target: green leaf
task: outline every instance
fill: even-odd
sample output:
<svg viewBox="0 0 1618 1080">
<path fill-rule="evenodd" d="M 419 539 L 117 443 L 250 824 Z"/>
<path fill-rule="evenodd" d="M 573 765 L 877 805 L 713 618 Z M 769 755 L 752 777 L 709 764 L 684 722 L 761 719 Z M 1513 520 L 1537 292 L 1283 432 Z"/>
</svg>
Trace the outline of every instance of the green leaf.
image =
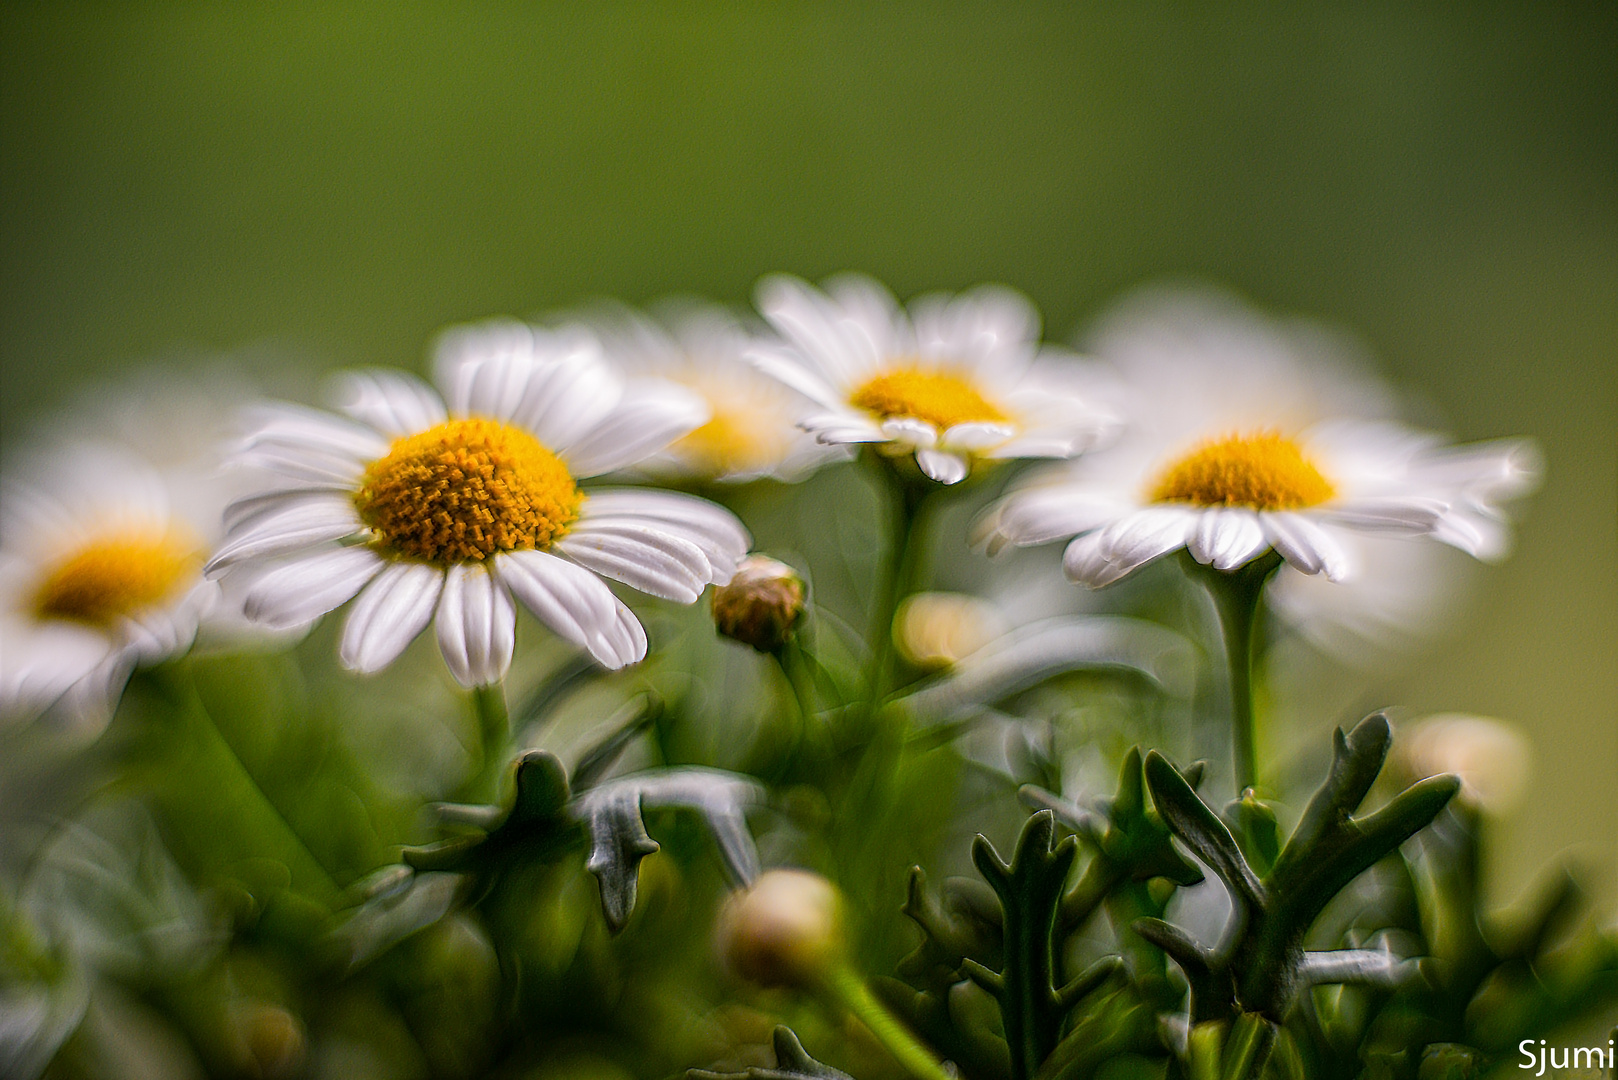
<svg viewBox="0 0 1618 1080">
<path fill-rule="evenodd" d="M 737 1073 L 721 1073 L 698 1069 L 688 1070 L 688 1080 L 854 1080 L 849 1075 L 817 1061 L 807 1053 L 795 1033 L 785 1026 L 779 1026 L 774 1030 L 773 1039 L 777 1060 L 776 1068 L 753 1067 Z"/>
</svg>

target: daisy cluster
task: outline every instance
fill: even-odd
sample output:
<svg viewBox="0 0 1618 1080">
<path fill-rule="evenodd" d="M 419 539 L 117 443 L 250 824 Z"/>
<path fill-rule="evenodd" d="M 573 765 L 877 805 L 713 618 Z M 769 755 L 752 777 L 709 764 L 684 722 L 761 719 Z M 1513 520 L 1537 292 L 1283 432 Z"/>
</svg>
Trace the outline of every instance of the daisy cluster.
<svg viewBox="0 0 1618 1080">
<path fill-rule="evenodd" d="M 197 447 L 183 466 L 144 459 L 138 441 L 105 437 L 40 448 L 7 479 L 0 531 L 0 708 L 8 717 L 52 713 L 93 728 L 108 716 L 131 669 L 181 654 L 217 628 L 296 634 L 346 604 L 338 655 L 356 673 L 384 669 L 431 623 L 449 672 L 466 687 L 499 683 L 513 661 L 517 606 L 608 669 L 646 657 L 646 630 L 609 582 L 684 605 L 731 578 L 752 543 L 747 528 L 715 499 L 738 483 L 798 480 L 861 446 L 915 483 L 949 487 L 1011 459 L 1049 459 L 979 517 L 974 536 L 989 551 L 1065 540 L 1068 578 L 1098 588 L 1182 547 L 1198 562 L 1228 572 L 1274 550 L 1296 571 L 1340 581 L 1359 571 L 1354 533 L 1428 537 L 1487 560 L 1503 555 L 1509 539 L 1503 506 L 1530 488 L 1538 471 L 1531 445 L 1509 441 L 1459 448 L 1398 423 L 1386 398 L 1315 328 L 1273 321 L 1207 294 L 1154 294 L 1130 301 L 1102 323 L 1085 356 L 1042 342 L 1039 316 L 1022 296 L 998 286 L 900 304 L 875 281 L 850 275 L 815 286 L 781 275 L 760 283 L 757 320 L 688 301 L 650 315 L 609 307 L 539 325 L 502 321 L 451 329 L 435 345 L 432 384 L 402 370 L 356 370 L 336 380 L 330 411 L 281 402 L 248 407 L 246 434 Z"/>
</svg>

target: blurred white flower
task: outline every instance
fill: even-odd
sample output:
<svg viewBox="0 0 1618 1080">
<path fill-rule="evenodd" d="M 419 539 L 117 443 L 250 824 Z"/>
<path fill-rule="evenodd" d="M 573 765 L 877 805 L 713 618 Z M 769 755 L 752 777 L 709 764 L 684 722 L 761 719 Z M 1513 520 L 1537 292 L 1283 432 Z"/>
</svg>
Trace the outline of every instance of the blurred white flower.
<svg viewBox="0 0 1618 1080">
<path fill-rule="evenodd" d="M 1025 298 L 1007 289 L 985 286 L 955 297 L 935 295 L 918 298 L 904 311 L 884 288 L 868 278 L 849 276 L 831 279 L 823 292 L 794 277 L 765 278 L 758 288 L 758 309 L 787 342 L 787 346 L 756 346 L 750 358 L 761 370 L 813 400 L 822 411 L 801 419 L 803 427 L 827 444 L 876 443 L 892 454 L 914 454 L 920 470 L 939 483 L 954 484 L 967 477 L 974 459 L 1065 458 L 1089 448 L 1107 422 L 1080 394 L 1083 368 L 1068 354 L 1039 345 L 1039 317 Z"/>
<path fill-rule="evenodd" d="M 14 718 L 44 715 L 90 735 L 109 720 L 131 671 L 188 651 L 202 625 L 232 624 L 229 612 L 201 571 L 230 491 L 217 472 L 222 402 L 205 393 L 154 383 L 144 395 L 99 402 L 53 424 L 59 436 L 24 452 L 24 463 L 0 485 L 0 716 Z"/>
<path fill-rule="evenodd" d="M 1391 420 L 1387 394 L 1372 380 L 1354 374 L 1347 347 L 1308 324 L 1273 321 L 1219 295 L 1169 292 L 1137 296 L 1102 322 L 1093 350 L 1124 378 L 1118 405 L 1130 427 L 1108 450 L 1039 476 L 994 507 L 978 524 L 978 537 L 991 546 L 1040 544 L 1072 537 L 1063 563 L 1069 578 L 1094 588 L 1105 587 L 1153 559 L 1185 547 L 1199 562 L 1229 571 L 1274 548 L 1296 571 L 1342 581 L 1357 570 L 1343 530 L 1434 538 L 1486 561 L 1505 556 L 1510 534 L 1501 504 L 1532 489 L 1539 473 L 1537 453 L 1529 442 L 1508 440 L 1456 448 Z"/>
<path fill-rule="evenodd" d="M 411 375 L 386 369 L 352 373 L 343 381 L 340 407 L 350 419 L 286 404 L 269 410 L 244 446 L 239 463 L 276 475 L 276 487 L 235 503 L 227 513 L 228 535 L 207 566 L 210 574 L 228 573 L 248 616 L 273 626 L 303 626 L 359 594 L 343 628 L 339 657 L 350 669 L 368 673 L 386 667 L 431 620 L 450 672 L 464 686 L 492 684 L 504 677 L 514 649 L 515 601 L 520 601 L 553 631 L 613 669 L 642 659 L 648 645 L 641 625 L 599 574 L 662 598 L 694 603 L 707 584 L 727 581 L 751 540 L 733 515 L 712 503 L 680 494 L 629 488 L 581 490 L 577 481 L 637 464 L 706 421 L 703 402 L 667 384 L 628 384 L 603 360 L 597 339 L 577 328 L 551 332 L 507 321 L 451 330 L 438 343 L 437 376 L 444 397 Z"/>
<path fill-rule="evenodd" d="M 588 321 L 602 341 L 605 354 L 631 375 L 673 381 L 701 398 L 708 407 L 709 419 L 636 467 L 651 476 L 735 483 L 767 478 L 788 482 L 800 480 L 826 461 L 847 456 L 847 449 L 821 444 L 797 425 L 798 419 L 814 409 L 814 403 L 795 390 L 759 372 L 744 359 L 750 350 L 778 343 L 742 325 L 731 313 L 712 305 L 689 301 L 664 304 L 653 319 L 627 308 L 607 308 Z"/>
<path fill-rule="evenodd" d="M 1514 726 L 1497 719 L 1472 715 L 1447 713 L 1428 716 L 1405 728 L 1395 745 L 1399 761 L 1411 781 L 1446 773 L 1458 774 L 1463 785 L 1460 797 L 1480 810 L 1501 817 L 1517 807 L 1526 793 L 1532 769 L 1532 747 L 1526 736 Z"/>
<path fill-rule="evenodd" d="M 997 605 L 985 599 L 961 593 L 945 592 L 922 592 L 906 597 L 896 612 L 893 629 L 895 643 L 903 657 L 914 666 L 929 670 L 949 668 L 1005 635 L 1012 626 Z"/>
</svg>

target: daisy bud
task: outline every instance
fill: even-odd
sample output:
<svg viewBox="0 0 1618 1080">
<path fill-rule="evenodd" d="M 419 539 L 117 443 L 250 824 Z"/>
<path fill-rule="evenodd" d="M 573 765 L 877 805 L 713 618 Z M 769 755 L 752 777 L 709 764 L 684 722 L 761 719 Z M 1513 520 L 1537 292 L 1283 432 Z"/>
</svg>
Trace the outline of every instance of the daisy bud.
<svg viewBox="0 0 1618 1080">
<path fill-rule="evenodd" d="M 302 1068 L 306 1057 L 307 1042 L 303 1026 L 297 1017 L 284 1008 L 265 1002 L 249 1002 L 236 1006 L 234 1019 L 248 1058 L 247 1071 L 250 1075 L 267 1079 L 295 1076 Z"/>
<path fill-rule="evenodd" d="M 841 897 L 834 885 L 822 876 L 804 870 L 778 869 L 765 872 L 749 887 L 734 894 L 720 913 L 717 935 L 718 952 L 728 968 L 745 979 L 767 987 L 809 987 L 825 983 L 843 961 L 844 941 Z"/>
<path fill-rule="evenodd" d="M 790 637 L 805 612 L 806 587 L 802 578 L 791 566 L 759 554 L 744 558 L 729 584 L 714 589 L 712 611 L 716 628 L 720 634 L 764 652 L 778 650 Z"/>
<path fill-rule="evenodd" d="M 1413 724 L 1403 736 L 1402 758 L 1405 768 L 1415 780 L 1443 773 L 1457 774 L 1462 780 L 1461 799 L 1484 812 L 1498 817 L 1515 808 L 1526 791 L 1531 767 L 1531 746 L 1526 737 L 1513 726 L 1496 719 L 1463 714 L 1437 714 Z"/>
</svg>

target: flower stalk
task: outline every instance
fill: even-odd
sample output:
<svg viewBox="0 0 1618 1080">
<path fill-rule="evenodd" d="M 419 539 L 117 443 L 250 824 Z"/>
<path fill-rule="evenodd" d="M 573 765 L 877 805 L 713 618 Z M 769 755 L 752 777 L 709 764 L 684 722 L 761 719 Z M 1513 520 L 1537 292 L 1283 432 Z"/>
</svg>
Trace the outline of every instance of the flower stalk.
<svg viewBox="0 0 1618 1080">
<path fill-rule="evenodd" d="M 1192 576 L 1204 587 L 1214 604 L 1227 666 L 1230 704 L 1231 746 L 1235 787 L 1238 794 L 1256 785 L 1259 778 L 1254 681 L 1255 655 L 1265 587 L 1283 563 L 1280 555 L 1272 550 L 1242 566 L 1226 571 L 1200 564 L 1187 555 L 1183 558 Z"/>
</svg>

